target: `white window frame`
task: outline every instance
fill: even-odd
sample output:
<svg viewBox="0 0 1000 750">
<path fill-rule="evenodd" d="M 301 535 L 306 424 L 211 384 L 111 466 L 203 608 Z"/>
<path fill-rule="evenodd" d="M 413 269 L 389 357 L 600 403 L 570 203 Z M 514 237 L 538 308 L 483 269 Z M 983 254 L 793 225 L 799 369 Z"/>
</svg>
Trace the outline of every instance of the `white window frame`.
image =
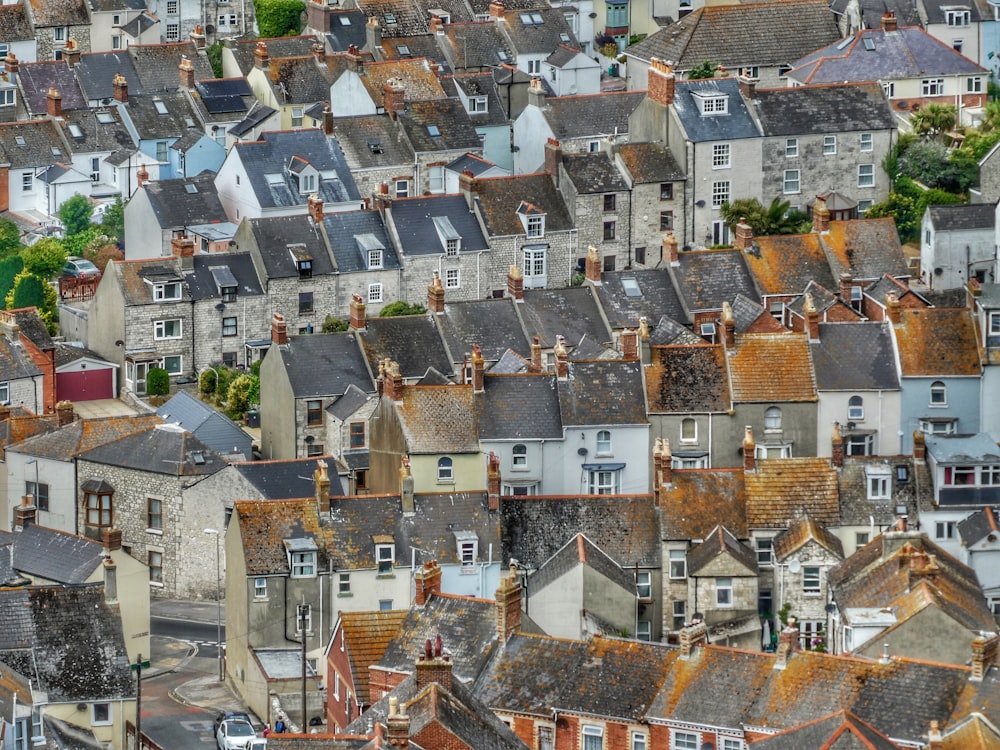
<svg viewBox="0 0 1000 750">
<path fill-rule="evenodd" d="M 91 723 L 92 726 L 108 726 L 114 724 L 114 716 L 113 703 L 109 702 L 95 702 L 90 705 Z M 99 710 L 101 713 L 106 712 L 106 716 L 99 718 L 98 716 Z"/>
<path fill-rule="evenodd" d="M 817 595 L 821 593 L 822 589 L 822 571 L 820 566 L 814 565 L 802 566 L 802 593 L 805 595 Z"/>
<path fill-rule="evenodd" d="M 451 268 L 453 269 L 445 269 L 445 283 L 444 285 L 446 289 L 457 289 L 461 287 L 460 269 Z"/>
<path fill-rule="evenodd" d="M 953 521 L 937 521 L 935 524 L 935 539 L 940 540 L 955 539 L 957 522 Z"/>
<path fill-rule="evenodd" d="M 782 432 L 782 412 L 779 406 L 771 406 L 766 409 L 764 419 L 764 432 Z"/>
<path fill-rule="evenodd" d="M 668 572 L 670 580 L 685 580 L 687 577 L 687 571 L 686 550 L 678 549 L 670 549 L 668 552 Z"/>
<path fill-rule="evenodd" d="M 596 435 L 596 455 L 601 456 L 608 456 L 612 455 L 612 438 L 610 430 L 599 430 Z"/>
<path fill-rule="evenodd" d="M 801 191 L 801 174 L 799 169 L 784 170 L 783 179 L 783 194 L 799 194 Z"/>
<path fill-rule="evenodd" d="M 670 750 L 697 750 L 700 746 L 700 734 L 693 732 L 671 729 L 671 733 Z"/>
<path fill-rule="evenodd" d="M 395 544 L 378 543 L 375 550 L 377 570 L 380 575 L 391 574 L 395 561 Z"/>
<path fill-rule="evenodd" d="M 587 472 L 587 494 L 597 495 L 620 494 L 620 488 L 621 470 L 617 470 L 598 469 Z"/>
<path fill-rule="evenodd" d="M 349 572 L 338 572 L 338 596 L 346 596 L 352 594 L 351 587 L 351 580 Z"/>
<path fill-rule="evenodd" d="M 772 566 L 774 561 L 773 552 L 773 538 L 755 537 L 755 549 L 758 566 L 764 567 L 768 567 Z"/>
<path fill-rule="evenodd" d="M 651 571 L 645 570 L 636 571 L 636 590 L 637 596 L 641 599 L 652 599 L 652 575 Z"/>
<path fill-rule="evenodd" d="M 872 152 L 874 145 L 873 133 L 869 132 L 862 132 L 859 136 L 859 150 L 862 152 Z"/>
<path fill-rule="evenodd" d="M 798 138 L 787 138 L 785 141 L 785 154 L 786 158 L 797 158 L 799 154 Z"/>
<path fill-rule="evenodd" d="M 454 483 L 454 462 L 452 458 L 446 456 L 440 458 L 437 463 L 437 483 Z"/>
<path fill-rule="evenodd" d="M 721 608 L 730 608 L 734 607 L 734 598 L 733 579 L 730 577 L 716 577 L 714 581 L 715 596 L 714 598 L 716 607 Z"/>
<path fill-rule="evenodd" d="M 983 78 L 980 76 L 973 76 L 966 79 L 966 93 L 982 93 L 984 89 L 983 84 Z"/>
<path fill-rule="evenodd" d="M 380 249 L 373 249 L 368 251 L 368 268 L 372 270 L 383 269 L 383 251 Z"/>
<path fill-rule="evenodd" d="M 859 188 L 871 187 L 875 187 L 875 177 L 874 164 L 859 164 L 857 170 L 857 184 Z"/>
<path fill-rule="evenodd" d="M 837 151 L 837 135 L 825 135 L 823 143 L 823 155 L 836 155 Z"/>
<path fill-rule="evenodd" d="M 525 287 L 529 288 L 544 287 L 547 282 L 547 249 L 543 248 L 523 248 L 523 278 L 525 283 Z"/>
<path fill-rule="evenodd" d="M 947 407 L 948 403 L 947 398 L 947 387 L 945 383 L 941 381 L 935 381 L 930 385 L 929 398 L 929 406 L 935 408 Z"/>
<path fill-rule="evenodd" d="M 631 739 L 630 750 L 648 750 L 648 736 L 645 732 L 633 731 L 631 734 Z"/>
<path fill-rule="evenodd" d="M 592 725 L 583 725 L 581 735 L 581 750 L 601 750 L 605 747 L 604 738 L 604 728 Z"/>
<path fill-rule="evenodd" d="M 726 143 L 720 144 L 713 144 L 712 169 L 725 169 L 731 167 L 731 144 Z"/>
<path fill-rule="evenodd" d="M 428 188 L 431 193 L 436 194 L 445 192 L 445 168 L 441 165 L 436 165 L 428 167 Z"/>
<path fill-rule="evenodd" d="M 182 338 L 183 334 L 183 320 L 179 318 L 160 320 L 154 322 L 154 340 L 174 340 Z M 173 328 L 176 323 L 176 334 L 171 336 L 168 332 L 168 327 Z"/>
<path fill-rule="evenodd" d="M 989 313 L 988 326 L 988 335 L 993 336 L 1000 336 L 1000 311 L 992 311 Z"/>
<path fill-rule="evenodd" d="M 154 284 L 153 288 L 153 298 L 155 302 L 165 302 L 178 301 L 182 299 L 182 282 L 178 281 Z"/>
<path fill-rule="evenodd" d="M 532 239 L 544 237 L 545 229 L 545 215 L 530 215 L 526 217 L 526 236 Z"/>
<path fill-rule="evenodd" d="M 731 182 L 727 180 L 712 182 L 712 192 L 711 205 L 713 209 L 719 209 L 725 203 L 729 202 L 731 189 Z"/>
<path fill-rule="evenodd" d="M 928 78 L 921 81 L 921 96 L 926 97 L 943 96 L 945 92 L 945 78 Z"/>
<path fill-rule="evenodd" d="M 854 395 L 849 398 L 848 405 L 848 420 L 853 422 L 864 421 L 864 399 L 859 395 Z"/>
<path fill-rule="evenodd" d="M 317 554 L 315 550 L 300 550 L 291 552 L 290 562 L 291 578 L 314 578 L 316 575 L 316 562 Z"/>
<path fill-rule="evenodd" d="M 648 620 L 638 620 L 636 623 L 636 639 L 640 641 L 644 641 L 648 642 L 651 641 L 652 623 Z"/>
<path fill-rule="evenodd" d="M 255 577 L 254 582 L 254 599 L 263 599 L 267 598 L 267 577 Z"/>
<path fill-rule="evenodd" d="M 8 87 L 0 90 L 0 107 L 5 107 L 14 106 L 16 103 L 16 89 L 12 87 Z"/>
<path fill-rule="evenodd" d="M 891 497 L 891 474 L 888 472 L 875 472 L 873 471 L 866 474 L 866 489 L 867 499 L 871 501 L 880 500 L 889 500 Z"/>
<path fill-rule="evenodd" d="M 473 114 L 486 113 L 488 112 L 488 96 L 473 96 L 469 98 L 469 112 Z"/>
<path fill-rule="evenodd" d="M 680 431 L 680 442 L 684 444 L 696 444 L 698 441 L 698 423 L 696 419 L 692 417 L 686 417 L 681 420 Z"/>
<path fill-rule="evenodd" d="M 369 304 L 374 303 L 381 303 L 383 300 L 383 285 L 380 283 L 373 283 L 368 285 L 368 292 L 367 299 Z"/>
<path fill-rule="evenodd" d="M 397 179 L 394 184 L 395 198 L 404 198 L 409 197 L 410 191 L 410 179 Z"/>
<path fill-rule="evenodd" d="M 30 193 L 34 191 L 34 173 L 29 171 L 21 173 L 21 193 Z"/>
<path fill-rule="evenodd" d="M 971 11 L 967 9 L 950 9 L 945 11 L 946 19 L 946 23 L 949 28 L 964 28 L 970 26 L 971 22 Z"/>
<path fill-rule="evenodd" d="M 516 444 L 512 447 L 511 460 L 512 470 L 526 470 L 528 467 L 528 462 L 527 457 L 528 453 L 526 444 Z"/>
</svg>

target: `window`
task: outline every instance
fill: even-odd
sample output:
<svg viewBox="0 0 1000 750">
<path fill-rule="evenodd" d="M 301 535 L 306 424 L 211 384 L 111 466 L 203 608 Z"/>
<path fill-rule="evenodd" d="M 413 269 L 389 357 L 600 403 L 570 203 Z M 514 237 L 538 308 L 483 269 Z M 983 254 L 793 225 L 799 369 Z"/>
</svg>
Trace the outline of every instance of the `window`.
<svg viewBox="0 0 1000 750">
<path fill-rule="evenodd" d="M 971 15 L 970 10 L 953 9 L 953 10 L 946 10 L 946 22 L 948 27 L 966 27 L 970 25 Z"/>
<path fill-rule="evenodd" d="M 682 600 L 674 600 L 672 603 L 672 630 L 679 630 L 685 627 L 686 617 L 686 601 Z"/>
<path fill-rule="evenodd" d="M 662 201 L 673 200 L 674 193 L 673 188 L 673 183 L 660 183 L 660 200 Z"/>
<path fill-rule="evenodd" d="M 957 431 L 957 420 L 953 419 L 920 419 L 920 430 L 925 433 L 930 434 L 955 434 Z"/>
<path fill-rule="evenodd" d="M 694 93 L 695 99 L 702 116 L 707 115 L 719 115 L 728 113 L 728 95 L 716 95 L 700 93 Z"/>
<path fill-rule="evenodd" d="M 983 93 L 983 81 L 982 77 L 976 76 L 974 77 L 966 78 L 966 93 Z"/>
<path fill-rule="evenodd" d="M 381 283 L 369 284 L 368 291 L 368 303 L 381 303 L 383 298 L 382 285 Z"/>
<path fill-rule="evenodd" d="M 547 271 L 546 249 L 542 248 L 535 248 L 533 249 L 525 248 L 523 252 L 524 268 L 523 275 L 525 283 L 525 287 L 532 288 L 544 287 L 546 285 Z"/>
<path fill-rule="evenodd" d="M 713 169 L 727 168 L 731 167 L 731 147 L 729 143 L 723 144 L 714 144 L 712 161 Z"/>
<path fill-rule="evenodd" d="M 723 738 L 720 750 L 744 750 L 744 745 L 742 740 L 730 738 Z"/>
<path fill-rule="evenodd" d="M 796 194 L 800 192 L 800 172 L 797 168 L 793 170 L 785 170 L 784 173 L 783 190 L 784 194 Z"/>
<path fill-rule="evenodd" d="M 651 622 L 647 620 L 637 620 L 636 639 L 647 642 L 651 640 Z"/>
<path fill-rule="evenodd" d="M 218 23 L 219 27 L 236 27 L 238 24 L 238 18 L 237 14 L 227 14 L 223 13 L 218 15 Z M 229 29 L 223 28 L 219 28 L 220 32 L 225 32 Z"/>
<path fill-rule="evenodd" d="M 147 555 L 149 574 L 149 579 L 150 583 L 163 584 L 163 555 L 162 551 L 153 550 L 149 550 Z"/>
<path fill-rule="evenodd" d="M 454 481 L 453 464 L 453 460 L 448 457 L 443 457 L 438 460 L 437 467 L 437 482 L 450 483 Z"/>
<path fill-rule="evenodd" d="M 92 182 L 100 182 L 100 158 L 96 157 L 92 157 L 90 167 L 90 178 Z"/>
<path fill-rule="evenodd" d="M 773 564 L 773 538 L 755 538 L 756 554 L 758 565 L 763 566 L 769 566 Z"/>
<path fill-rule="evenodd" d="M 951 539 L 955 537 L 956 522 L 952 521 L 941 521 L 935 523 L 935 538 L 940 540 L 943 539 Z"/>
<path fill-rule="evenodd" d="M 886 500 L 890 498 L 890 493 L 891 485 L 890 481 L 891 477 L 888 472 L 877 472 L 873 471 L 867 474 L 867 496 L 869 500 Z"/>
<path fill-rule="evenodd" d="M 861 152 L 869 152 L 873 151 L 873 133 L 861 133 L 859 137 L 859 148 Z"/>
<path fill-rule="evenodd" d="M 720 607 L 733 607 L 733 599 L 732 578 L 715 578 L 716 605 Z"/>
<path fill-rule="evenodd" d="M 603 750 L 604 746 L 603 739 L 604 733 L 603 728 L 599 727 L 584 725 L 582 733 L 582 741 L 581 750 Z"/>
<path fill-rule="evenodd" d="M 165 141 L 158 141 L 156 144 L 156 159 L 160 162 L 168 162 L 168 143 Z"/>
<path fill-rule="evenodd" d="M 945 384 L 940 381 L 936 381 L 930 385 L 930 406 L 947 406 L 947 392 Z"/>
<path fill-rule="evenodd" d="M 342 596 L 351 594 L 351 586 L 350 573 L 342 572 L 338 574 L 338 594 Z"/>
<path fill-rule="evenodd" d="M 153 285 L 153 300 L 156 302 L 177 301 L 182 299 L 182 282 L 169 282 Z"/>
<path fill-rule="evenodd" d="M 365 447 L 366 441 L 365 422 L 352 422 L 349 427 L 349 443 L 351 449 L 360 449 Z"/>
<path fill-rule="evenodd" d="M 945 467 L 943 484 L 950 486 L 961 486 L 974 485 L 976 471 L 974 466 L 958 466 L 950 467 Z"/>
<path fill-rule="evenodd" d="M 554 728 L 543 726 L 537 726 L 537 750 L 554 750 Z"/>
<path fill-rule="evenodd" d="M 526 222 L 526 235 L 530 238 L 540 238 L 544 236 L 544 216 L 539 216 L 528 216 Z"/>
<path fill-rule="evenodd" d="M 785 156 L 790 158 L 798 156 L 798 142 L 797 138 L 789 138 L 785 140 Z"/>
<path fill-rule="evenodd" d="M 651 571 L 638 571 L 636 575 L 636 586 L 637 596 L 641 599 L 650 599 L 652 596 L 652 592 Z"/>
<path fill-rule="evenodd" d="M 67 27 L 59 26 L 61 27 L 53 27 L 53 37 L 56 42 L 65 42 L 67 38 Z"/>
<path fill-rule="evenodd" d="M 765 413 L 765 432 L 772 431 L 776 432 L 782 430 L 782 416 L 780 408 L 775 406 L 772 406 L 767 409 Z"/>
<path fill-rule="evenodd" d="M 835 155 L 837 152 L 837 140 L 836 135 L 828 135 L 824 136 L 823 149 L 823 155 Z"/>
<path fill-rule="evenodd" d="M 13 88 L 7 88 L 5 89 L 0 89 L 0 107 L 14 106 L 16 98 L 15 89 Z"/>
<path fill-rule="evenodd" d="M 445 175 L 443 166 L 438 165 L 429 167 L 428 172 L 428 185 L 431 193 L 443 193 L 445 190 Z"/>
<path fill-rule="evenodd" d="M 318 399 L 314 400 L 309 400 L 306 402 L 307 416 L 306 422 L 307 426 L 319 426 L 323 424 L 323 419 L 322 400 Z"/>
<path fill-rule="evenodd" d="M 512 449 L 512 467 L 516 469 L 527 469 L 527 447 L 523 444 L 515 444 Z"/>
<path fill-rule="evenodd" d="M 311 550 L 309 551 L 295 551 L 291 553 L 291 569 L 293 578 L 313 577 L 315 574 L 316 552 Z"/>
<path fill-rule="evenodd" d="M 660 231 L 672 231 L 674 228 L 674 214 L 673 210 L 665 210 L 660 212 Z"/>
<path fill-rule="evenodd" d="M 1000 485 L 1000 466 L 996 465 L 985 465 L 980 467 L 980 484 L 983 486 L 993 486 Z"/>
<path fill-rule="evenodd" d="M 49 484 L 45 483 L 30 481 L 25 482 L 25 494 L 30 495 L 34 498 L 34 503 L 38 511 L 49 511 Z"/>
<path fill-rule="evenodd" d="M 817 566 L 805 566 L 802 568 L 803 574 L 802 581 L 804 594 L 819 594 L 821 590 L 820 568 Z"/>
<path fill-rule="evenodd" d="M 307 315 L 314 312 L 314 299 L 313 292 L 301 292 L 298 296 L 298 311 L 300 315 Z"/>
<path fill-rule="evenodd" d="M 683 419 L 681 423 L 680 436 L 681 443 L 696 443 L 698 439 L 697 434 L 697 421 L 693 418 L 688 417 Z"/>
<path fill-rule="evenodd" d="M 112 709 L 110 703 L 95 703 L 91 705 L 91 721 L 92 725 L 108 725 L 112 723 Z"/>
<path fill-rule="evenodd" d="M 267 579 L 263 577 L 256 577 L 254 583 L 254 597 L 258 599 L 265 598 L 267 595 Z"/>
<path fill-rule="evenodd" d="M 300 194 L 310 194 L 316 190 L 316 175 L 311 173 L 304 173 L 299 176 L 299 190 Z"/>
<path fill-rule="evenodd" d="M 460 249 L 460 239 L 456 238 L 450 238 L 446 240 L 445 251 L 445 255 L 449 257 L 453 257 L 457 256 Z"/>
<path fill-rule="evenodd" d="M 588 494 L 619 494 L 619 489 L 620 471 L 616 470 L 592 470 L 588 472 Z"/>
<path fill-rule="evenodd" d="M 403 179 L 395 181 L 395 198 L 405 198 L 409 196 L 409 180 Z"/>
<path fill-rule="evenodd" d="M 679 549 L 673 549 L 669 551 L 669 575 L 670 579 L 677 580 L 685 579 L 687 577 L 686 572 L 686 551 Z"/>
<path fill-rule="evenodd" d="M 312 633 L 312 610 L 311 605 L 301 604 L 296 607 L 296 634 L 301 634 L 304 628 L 306 633 Z"/>
<path fill-rule="evenodd" d="M 864 418 L 864 413 L 863 400 L 861 396 L 855 395 L 850 398 L 848 404 L 848 419 L 852 421 L 862 421 Z"/>
<path fill-rule="evenodd" d="M 176 15 L 178 12 L 178 0 L 167 0 L 166 7 L 166 11 L 168 15 Z"/>
<path fill-rule="evenodd" d="M 615 239 L 616 235 L 616 221 L 605 221 L 603 224 L 603 241 L 611 241 Z"/>
<path fill-rule="evenodd" d="M 690 732 L 672 731 L 672 750 L 698 750 L 698 735 Z"/>
<path fill-rule="evenodd" d="M 855 548 L 859 549 L 867 545 L 870 540 L 870 532 L 855 532 Z"/>
<path fill-rule="evenodd" d="M 222 336 L 225 337 L 237 336 L 237 317 L 224 317 L 222 321 Z"/>
<path fill-rule="evenodd" d="M 298 128 L 302 127 L 303 121 L 303 107 L 293 107 L 291 111 L 291 124 L 293 128 Z"/>
<path fill-rule="evenodd" d="M 989 312 L 989 336 L 995 336 L 1000 335 L 1000 312 Z"/>
<path fill-rule="evenodd" d="M 607 16 L 606 25 L 609 27 L 623 27 L 628 26 L 628 3 L 622 4 L 615 3 L 613 4 L 609 2 L 606 6 Z"/>
<path fill-rule="evenodd" d="M 528 74 L 531 75 L 536 75 L 540 74 L 541 61 L 537 59 L 527 60 Z"/>
<path fill-rule="evenodd" d="M 874 455 L 874 435 L 871 433 L 856 433 L 845 436 L 844 445 L 845 455 L 851 456 Z"/>
<path fill-rule="evenodd" d="M 112 508 L 112 496 L 108 493 L 95 493 L 89 492 L 85 494 L 86 514 L 86 522 L 88 526 L 105 527 L 111 527 L 113 519 Z"/>
<path fill-rule="evenodd" d="M 182 335 L 182 322 L 180 319 L 154 321 L 154 339 L 158 340 L 171 339 L 179 339 Z"/>
<path fill-rule="evenodd" d="M 21 176 L 21 186 L 22 192 L 32 192 L 34 187 L 34 176 L 32 172 L 23 172 Z"/>
<path fill-rule="evenodd" d="M 596 441 L 596 451 L 597 455 L 610 455 L 612 451 L 611 438 L 611 432 L 607 430 L 601 430 L 597 432 Z"/>
<path fill-rule="evenodd" d="M 460 269 L 446 269 L 445 274 L 445 289 L 455 289 L 460 288 Z"/>
<path fill-rule="evenodd" d="M 723 204 L 728 202 L 730 198 L 730 180 L 713 182 L 712 187 L 712 208 L 720 208 Z"/>
<path fill-rule="evenodd" d="M 603 204 L 604 208 L 603 210 L 607 212 L 616 210 L 616 194 L 612 193 L 610 194 L 605 194 L 603 197 Z"/>
<path fill-rule="evenodd" d="M 387 611 L 392 610 L 392 606 L 393 602 L 392 600 L 379 600 L 379 611 Z"/>
<path fill-rule="evenodd" d="M 378 568 L 378 574 L 381 575 L 391 574 L 395 557 L 395 548 L 393 544 L 376 544 L 376 560 Z"/>
<path fill-rule="evenodd" d="M 944 78 L 934 78 L 932 79 L 923 79 L 921 85 L 921 95 L 925 97 L 940 96 L 944 94 Z"/>
<path fill-rule="evenodd" d="M 471 541 L 461 541 L 459 545 L 459 556 L 462 567 L 466 569 L 474 569 L 477 547 L 477 541 L 473 540 Z"/>
<path fill-rule="evenodd" d="M 162 500 L 155 498 L 147 498 L 147 529 L 159 530 L 163 530 Z"/>
<path fill-rule="evenodd" d="M 598 153 L 600 150 L 600 141 L 596 140 L 588 142 L 588 153 Z"/>
<path fill-rule="evenodd" d="M 488 113 L 488 97 L 484 96 L 475 96 L 469 98 L 469 113 Z"/>
<path fill-rule="evenodd" d="M 858 187 L 874 187 L 875 183 L 874 174 L 874 165 L 870 164 L 862 164 L 858 166 Z"/>
</svg>

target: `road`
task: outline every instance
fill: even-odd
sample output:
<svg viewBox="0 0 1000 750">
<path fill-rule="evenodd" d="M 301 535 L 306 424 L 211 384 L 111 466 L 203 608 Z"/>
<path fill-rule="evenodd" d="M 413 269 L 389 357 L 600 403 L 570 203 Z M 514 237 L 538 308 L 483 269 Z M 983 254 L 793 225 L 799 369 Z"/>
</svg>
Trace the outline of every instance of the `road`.
<svg viewBox="0 0 1000 750">
<path fill-rule="evenodd" d="M 151 617 L 151 634 L 156 635 L 161 635 L 191 642 L 197 645 L 199 657 L 216 659 L 218 654 L 217 647 L 218 627 L 216 623 L 206 623 L 194 621 L 160 617 Z M 225 627 L 223 623 L 222 632 L 222 640 L 224 644 L 226 634 Z"/>
</svg>

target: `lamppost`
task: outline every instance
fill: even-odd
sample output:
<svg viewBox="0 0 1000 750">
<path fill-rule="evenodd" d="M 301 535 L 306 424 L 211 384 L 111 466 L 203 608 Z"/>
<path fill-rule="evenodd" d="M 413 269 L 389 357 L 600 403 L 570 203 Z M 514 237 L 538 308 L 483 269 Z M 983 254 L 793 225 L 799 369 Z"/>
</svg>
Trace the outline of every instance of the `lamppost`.
<svg viewBox="0 0 1000 750">
<path fill-rule="evenodd" d="M 217 644 L 218 658 L 219 678 L 220 682 L 224 682 L 225 678 L 223 664 L 222 618 L 221 593 L 220 531 L 213 528 L 205 528 L 204 533 L 210 535 L 214 535 L 216 540 L 216 590 L 217 612 Z"/>
</svg>

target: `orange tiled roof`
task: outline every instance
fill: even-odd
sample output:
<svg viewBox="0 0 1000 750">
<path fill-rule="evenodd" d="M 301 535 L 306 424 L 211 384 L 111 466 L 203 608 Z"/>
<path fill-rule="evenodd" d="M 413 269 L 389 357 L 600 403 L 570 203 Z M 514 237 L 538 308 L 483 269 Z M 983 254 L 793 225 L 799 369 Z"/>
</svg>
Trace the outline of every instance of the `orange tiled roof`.
<svg viewBox="0 0 1000 750">
<path fill-rule="evenodd" d="M 778 535 L 774 540 L 774 555 L 780 561 L 801 547 L 812 539 L 828 551 L 842 559 L 844 558 L 843 546 L 839 539 L 816 521 L 809 515 L 793 520 L 786 531 Z"/>
<path fill-rule="evenodd" d="M 377 106 L 384 106 L 384 86 L 389 79 L 394 79 L 405 89 L 404 101 L 446 98 L 446 94 L 437 77 L 431 69 L 426 59 L 401 59 L 367 64 L 364 69 L 365 75 L 360 78 Z"/>
<path fill-rule="evenodd" d="M 946 733 L 942 738 L 939 746 L 940 750 L 1000 750 L 1000 730 L 980 714 L 976 713 Z"/>
<path fill-rule="evenodd" d="M 716 525 L 724 526 L 738 538 L 748 538 L 746 498 L 742 469 L 723 469 L 719 470 L 674 470 L 672 474 L 672 486 L 662 492 L 660 502 L 663 513 L 663 528 L 664 538 L 678 540 L 704 539 Z"/>
<path fill-rule="evenodd" d="M 768 459 L 757 461 L 757 471 L 745 473 L 747 505 L 747 521 L 750 528 L 784 528 L 793 519 L 807 512 L 817 523 L 827 526 L 834 525 L 839 521 L 839 503 L 837 473 L 827 458 L 785 458 L 781 459 Z"/>
<path fill-rule="evenodd" d="M 779 235 L 754 238 L 760 253 L 745 253 L 744 257 L 748 267 L 762 295 L 777 294 L 794 294 L 803 292 L 811 279 L 827 286 L 833 285 L 834 281 L 829 264 L 818 234 L 811 233 L 802 235 Z"/>
<path fill-rule="evenodd" d="M 471 386 L 411 386 L 403 389 L 403 402 L 398 407 L 400 418 L 407 441 L 407 449 L 412 453 L 479 452 L 475 396 Z"/>
<path fill-rule="evenodd" d="M 283 544 L 284 539 L 294 537 L 313 537 L 319 547 L 324 548 L 324 534 L 320 527 L 315 499 L 305 499 L 236 501 L 234 513 L 238 522 L 243 543 L 243 550 L 247 576 L 270 574 L 288 570 L 288 564 Z M 319 563 L 326 556 L 321 553 Z"/>
<path fill-rule="evenodd" d="M 730 377 L 734 402 L 798 402 L 813 401 L 817 400 L 815 378 L 806 334 L 786 333 L 782 334 L 746 334 L 737 336 L 735 353 L 729 357 Z"/>
<path fill-rule="evenodd" d="M 886 272 L 896 276 L 907 276 L 908 270 L 893 218 L 873 218 L 830 222 L 829 231 L 821 235 L 827 247 L 834 278 L 839 279 L 841 273 L 849 273 L 856 279 L 876 279 Z"/>
<path fill-rule="evenodd" d="M 401 624 L 409 614 L 409 610 L 388 610 L 384 611 L 352 612 L 341 612 L 341 627 L 343 631 L 350 661 L 356 695 L 361 703 L 369 703 L 369 666 L 378 664 L 384 654 L 387 647 L 398 631 Z"/>
<path fill-rule="evenodd" d="M 980 375 L 980 355 L 972 313 L 966 309 L 946 308 L 928 308 L 924 309 L 904 309 L 900 311 L 901 319 L 900 324 L 893 326 L 899 353 L 902 376 L 967 375 Z"/>
</svg>

